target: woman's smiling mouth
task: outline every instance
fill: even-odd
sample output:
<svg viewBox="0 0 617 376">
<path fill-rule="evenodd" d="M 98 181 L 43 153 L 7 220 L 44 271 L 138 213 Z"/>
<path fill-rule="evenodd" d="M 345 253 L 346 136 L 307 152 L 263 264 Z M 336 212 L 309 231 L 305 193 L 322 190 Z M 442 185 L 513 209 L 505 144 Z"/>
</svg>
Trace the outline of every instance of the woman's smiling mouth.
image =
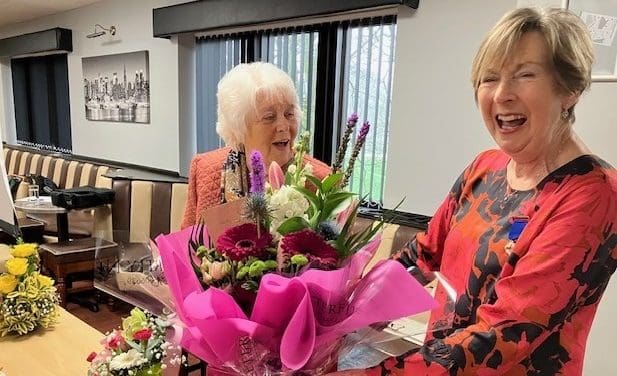
<svg viewBox="0 0 617 376">
<path fill-rule="evenodd" d="M 287 140 L 281 140 L 273 142 L 272 145 L 279 149 L 283 149 L 287 148 L 287 147 L 289 143 L 289 139 L 285 139 Z"/>
<path fill-rule="evenodd" d="M 505 132 L 510 132 L 515 130 L 519 127 L 527 123 L 527 117 L 521 114 L 500 114 L 495 116 L 495 119 L 499 129 Z"/>
</svg>

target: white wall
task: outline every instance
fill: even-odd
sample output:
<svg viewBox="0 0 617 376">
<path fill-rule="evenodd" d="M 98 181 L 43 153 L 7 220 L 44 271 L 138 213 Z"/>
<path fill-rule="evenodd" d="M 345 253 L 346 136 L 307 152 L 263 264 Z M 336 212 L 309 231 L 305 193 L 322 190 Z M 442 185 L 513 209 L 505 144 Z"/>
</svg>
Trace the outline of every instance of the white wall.
<svg viewBox="0 0 617 376">
<path fill-rule="evenodd" d="M 473 91 L 469 80 L 471 63 L 475 51 L 484 35 L 503 13 L 515 6 L 515 0 L 474 0 L 470 1 L 450 0 L 429 1 L 421 1 L 418 11 L 412 12 L 402 6 L 397 21 L 397 33 L 396 56 L 385 192 L 385 207 L 393 207 L 402 197 L 406 197 L 401 210 L 428 215 L 432 215 L 461 171 L 478 152 L 494 145 L 484 127 L 473 97 Z"/>
<path fill-rule="evenodd" d="M 71 28 L 73 35 L 73 52 L 68 55 L 69 85 L 70 94 L 73 153 L 177 171 L 179 170 L 179 80 L 178 69 L 179 59 L 177 38 L 163 39 L 152 37 L 152 8 L 188 1 L 172 0 L 109 0 L 71 11 L 7 27 L 0 29 L 0 38 L 57 27 Z M 151 82 L 151 123 L 145 124 L 89 121 L 85 119 L 81 58 L 86 57 L 131 52 L 140 50 L 149 50 L 149 70 Z M 12 89 L 6 79 L 10 65 L 9 61 L 3 61 L 0 70 L 2 81 L 2 114 L 0 118 L 6 139 L 14 142 L 14 117 L 12 103 Z M 115 37 L 104 36 L 87 40 L 86 35 L 92 32 L 95 22 L 106 26 L 115 25 L 118 31 Z"/>
</svg>

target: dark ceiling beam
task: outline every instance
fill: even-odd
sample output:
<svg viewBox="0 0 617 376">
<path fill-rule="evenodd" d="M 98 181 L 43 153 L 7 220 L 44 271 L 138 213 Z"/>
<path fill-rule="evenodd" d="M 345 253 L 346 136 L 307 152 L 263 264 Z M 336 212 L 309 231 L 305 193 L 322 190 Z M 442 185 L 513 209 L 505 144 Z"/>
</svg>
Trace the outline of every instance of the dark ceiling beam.
<svg viewBox="0 0 617 376">
<path fill-rule="evenodd" d="M 72 52 L 73 48 L 72 43 L 72 30 L 61 28 L 54 28 L 47 30 L 19 35 L 7 38 L 0 39 L 0 57 L 14 57 L 33 54 L 39 54 L 63 52 Z"/>
<path fill-rule="evenodd" d="M 280 0 L 202 0 L 153 9 L 153 36 L 158 37 L 167 37 L 177 34 L 189 32 L 198 32 L 222 28 L 244 26 L 291 19 L 302 17 L 309 17 L 388 6 L 402 5 L 417 9 L 420 0 Z"/>
</svg>

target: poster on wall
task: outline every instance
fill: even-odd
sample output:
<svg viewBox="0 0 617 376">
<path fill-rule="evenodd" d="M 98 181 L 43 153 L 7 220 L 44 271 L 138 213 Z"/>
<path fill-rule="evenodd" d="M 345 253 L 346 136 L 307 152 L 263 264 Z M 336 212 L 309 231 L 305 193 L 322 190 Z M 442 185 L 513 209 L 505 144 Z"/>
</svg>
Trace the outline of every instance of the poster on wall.
<svg viewBox="0 0 617 376">
<path fill-rule="evenodd" d="M 141 123 L 150 124 L 150 89 L 148 55 L 148 51 L 138 51 L 136 52 L 99 56 L 82 58 L 82 63 L 86 119 L 94 121 Z"/>
<path fill-rule="evenodd" d="M 592 70 L 592 78 L 595 81 L 617 81 L 617 0 L 570 0 L 565 2 L 565 5 L 572 11 L 579 15 L 586 24 L 593 42 L 595 51 L 595 60 Z"/>
</svg>

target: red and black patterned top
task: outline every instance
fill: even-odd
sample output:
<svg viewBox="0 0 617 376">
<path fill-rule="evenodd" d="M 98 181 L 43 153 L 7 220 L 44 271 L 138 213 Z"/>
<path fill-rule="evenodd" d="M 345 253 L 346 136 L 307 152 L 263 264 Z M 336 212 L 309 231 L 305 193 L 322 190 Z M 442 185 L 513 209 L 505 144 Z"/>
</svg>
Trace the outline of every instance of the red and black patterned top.
<svg viewBox="0 0 617 376">
<path fill-rule="evenodd" d="M 427 232 L 419 234 L 398 255 L 402 262 L 442 272 L 459 293 L 454 310 L 454 324 L 452 329 L 433 333 L 418 352 L 384 362 L 380 367 L 365 371 L 369 375 L 581 375 L 587 338 L 599 301 L 617 265 L 617 174 L 615 169 L 595 156 L 581 156 L 552 172 L 533 189 L 526 191 L 511 191 L 506 181 L 506 166 L 510 158 L 501 151 L 493 150 L 481 153 L 460 177 L 430 223 Z M 512 219 L 516 217 L 528 217 L 528 222 L 512 249 L 506 250 Z M 441 318 L 434 314 L 431 320 L 437 323 Z"/>
</svg>

